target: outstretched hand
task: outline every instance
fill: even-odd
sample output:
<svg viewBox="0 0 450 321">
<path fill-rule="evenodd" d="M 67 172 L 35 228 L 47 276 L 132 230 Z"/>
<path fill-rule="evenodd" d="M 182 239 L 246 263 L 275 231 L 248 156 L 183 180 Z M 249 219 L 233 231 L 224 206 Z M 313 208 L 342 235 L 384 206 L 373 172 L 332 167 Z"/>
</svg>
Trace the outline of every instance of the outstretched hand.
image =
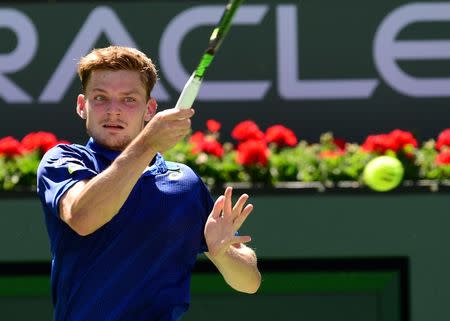
<svg viewBox="0 0 450 321">
<path fill-rule="evenodd" d="M 244 207 L 249 197 L 247 194 L 242 194 L 234 206 L 232 206 L 232 187 L 227 187 L 224 194 L 217 199 L 205 225 L 204 232 L 209 254 L 213 257 L 222 256 L 230 246 L 251 241 L 251 236 L 236 236 L 236 232 L 241 226 L 253 209 L 253 205 L 249 204 Z"/>
</svg>

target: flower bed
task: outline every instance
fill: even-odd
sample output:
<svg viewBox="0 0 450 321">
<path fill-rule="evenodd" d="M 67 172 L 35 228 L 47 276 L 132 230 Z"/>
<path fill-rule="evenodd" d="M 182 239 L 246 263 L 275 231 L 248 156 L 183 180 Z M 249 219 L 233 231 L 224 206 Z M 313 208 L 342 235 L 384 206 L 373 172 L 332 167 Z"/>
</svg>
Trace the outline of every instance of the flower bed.
<svg viewBox="0 0 450 321">
<path fill-rule="evenodd" d="M 34 132 L 27 135 L 20 141 L 10 136 L 5 137 L 0 139 L 0 191 L 32 191 L 36 189 L 36 174 L 39 163 L 44 153 L 55 145 L 62 143 L 68 143 L 67 141 L 59 140 L 54 134 L 46 132 Z"/>
<path fill-rule="evenodd" d="M 236 186 L 246 188 L 258 186 L 284 188 L 303 188 L 321 191 L 333 189 L 361 189 L 365 187 L 362 176 L 366 164 L 375 157 L 382 155 L 388 155 L 398 158 L 404 167 L 403 187 L 415 186 L 435 190 L 442 188 L 448 188 L 450 179 L 450 129 L 443 130 L 436 138 L 421 143 L 409 132 L 397 129 L 389 133 L 382 133 L 368 136 L 362 144 L 352 143 L 336 138 L 330 133 L 321 134 L 319 143 L 312 144 L 298 138 L 292 130 L 281 125 L 274 125 L 262 131 L 254 121 L 248 120 L 238 123 L 231 132 L 234 142 L 223 142 L 220 137 L 221 124 L 214 120 L 207 120 L 205 131 L 196 131 L 164 154 L 166 159 L 184 163 L 192 167 L 211 188 L 220 188 L 225 184 L 232 183 Z M 68 143 L 58 139 L 54 134 L 46 132 L 29 133 L 20 141 L 10 136 L 0 139 L 0 191 L 31 191 L 36 189 L 36 171 L 43 154 L 49 149 L 59 143 Z"/>
<path fill-rule="evenodd" d="M 420 145 L 410 132 L 397 129 L 389 133 L 369 135 L 362 144 L 352 143 L 336 138 L 329 132 L 321 135 L 319 143 L 311 144 L 303 140 L 299 140 L 291 130 L 281 125 L 270 126 L 264 133 L 253 121 L 248 120 L 238 123 L 230 133 L 235 142 L 220 142 L 220 123 L 214 120 L 207 120 L 205 131 L 197 131 L 165 154 L 167 159 L 185 163 L 194 168 L 210 187 L 220 187 L 225 183 L 234 182 L 238 187 L 256 185 L 293 188 L 310 188 L 320 190 L 340 188 L 360 188 L 365 186 L 362 177 L 366 164 L 375 157 L 382 155 L 389 155 L 400 159 L 405 171 L 402 186 L 417 186 L 436 190 L 441 186 L 447 187 L 450 177 L 450 129 L 443 130 L 436 140 L 430 139 Z"/>
</svg>

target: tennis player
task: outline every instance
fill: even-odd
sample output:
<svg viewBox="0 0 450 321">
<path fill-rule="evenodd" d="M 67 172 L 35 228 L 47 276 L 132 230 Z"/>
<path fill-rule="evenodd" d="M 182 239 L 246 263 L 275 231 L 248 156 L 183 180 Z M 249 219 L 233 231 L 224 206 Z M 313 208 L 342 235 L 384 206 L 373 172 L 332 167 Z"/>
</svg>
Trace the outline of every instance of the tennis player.
<svg viewBox="0 0 450 321">
<path fill-rule="evenodd" d="M 156 113 L 157 104 L 151 93 L 157 79 L 157 72 L 150 58 L 134 48 L 112 46 L 94 50 L 79 61 L 78 70 L 83 92 L 77 98 L 77 113 L 85 122 L 90 138 L 86 145 L 58 145 L 45 154 L 38 169 L 38 193 L 43 205 L 50 242 L 52 259 L 51 282 L 55 321 L 168 321 L 179 320 L 189 305 L 191 271 L 199 253 L 204 253 L 215 265 L 231 287 L 244 293 L 255 293 L 259 287 L 261 278 L 258 270 L 254 251 L 243 244 L 251 240 L 249 236 L 239 236 L 236 232 L 253 209 L 245 193 L 232 205 L 232 189 L 228 188 L 215 202 L 199 177 L 188 167 L 182 164 L 165 161 L 160 153 L 169 149 L 190 132 L 193 109 L 170 109 Z"/>
</svg>

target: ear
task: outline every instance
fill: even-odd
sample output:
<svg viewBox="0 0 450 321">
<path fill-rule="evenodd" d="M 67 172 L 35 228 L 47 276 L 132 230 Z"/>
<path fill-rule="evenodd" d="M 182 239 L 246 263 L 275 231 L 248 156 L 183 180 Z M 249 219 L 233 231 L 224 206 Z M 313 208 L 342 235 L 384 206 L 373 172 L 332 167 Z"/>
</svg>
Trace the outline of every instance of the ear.
<svg viewBox="0 0 450 321">
<path fill-rule="evenodd" d="M 86 119 L 87 117 L 86 104 L 85 97 L 83 94 L 79 94 L 77 98 L 77 112 L 79 116 L 83 119 Z"/>
<path fill-rule="evenodd" d="M 155 115 L 157 108 L 157 103 L 155 99 L 154 98 L 150 98 L 147 104 L 147 109 L 144 119 L 146 122 L 150 121 L 151 118 Z"/>
</svg>

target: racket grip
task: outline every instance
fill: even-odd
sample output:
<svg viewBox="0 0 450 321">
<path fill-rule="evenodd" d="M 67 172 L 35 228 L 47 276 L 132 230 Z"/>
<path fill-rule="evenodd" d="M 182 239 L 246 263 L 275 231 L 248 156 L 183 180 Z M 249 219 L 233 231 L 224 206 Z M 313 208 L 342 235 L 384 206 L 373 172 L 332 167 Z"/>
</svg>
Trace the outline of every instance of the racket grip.
<svg viewBox="0 0 450 321">
<path fill-rule="evenodd" d="M 191 108 L 196 98 L 200 88 L 202 81 L 203 80 L 195 76 L 195 72 L 194 72 L 189 79 L 185 85 L 181 93 L 175 106 L 175 108 L 182 109 L 186 109 Z"/>
</svg>

